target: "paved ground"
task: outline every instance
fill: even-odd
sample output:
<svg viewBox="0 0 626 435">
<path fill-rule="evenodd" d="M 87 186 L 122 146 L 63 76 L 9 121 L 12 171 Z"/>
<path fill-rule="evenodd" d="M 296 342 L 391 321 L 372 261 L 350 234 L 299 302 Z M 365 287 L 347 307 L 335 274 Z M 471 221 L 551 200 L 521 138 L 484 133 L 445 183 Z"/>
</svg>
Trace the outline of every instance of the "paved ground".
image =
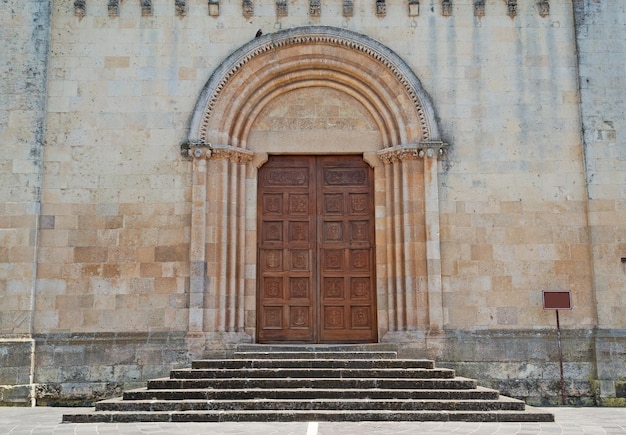
<svg viewBox="0 0 626 435">
<path fill-rule="evenodd" d="M 243 434 L 266 435 L 272 434 L 287 435 L 319 435 L 412 434 L 470 434 L 475 435 L 502 434 L 530 435 L 535 434 L 550 435 L 554 434 L 573 435 L 585 434 L 594 435 L 606 435 L 626 434 L 626 408 L 544 408 L 555 414 L 556 423 L 433 423 L 429 422 L 391 423 L 366 422 L 356 423 L 187 423 L 181 424 L 173 423 L 79 424 L 60 423 L 63 412 L 75 412 L 77 408 L 26 408 L 0 407 L 0 434 L 60 435 L 77 434 L 127 435 L 136 434 L 158 435 L 221 434 L 230 435 Z"/>
</svg>

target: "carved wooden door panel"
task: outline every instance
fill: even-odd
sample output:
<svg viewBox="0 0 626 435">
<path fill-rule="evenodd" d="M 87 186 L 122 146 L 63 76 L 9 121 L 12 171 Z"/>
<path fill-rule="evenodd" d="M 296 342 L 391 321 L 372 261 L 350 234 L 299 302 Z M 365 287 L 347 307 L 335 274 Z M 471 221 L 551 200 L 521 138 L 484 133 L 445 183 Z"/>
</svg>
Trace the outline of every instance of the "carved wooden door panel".
<svg viewBox="0 0 626 435">
<path fill-rule="evenodd" d="M 373 214 L 374 208 L 372 170 L 361 158 L 355 157 L 318 157 L 317 161 L 318 255 L 319 260 L 320 310 L 320 342 L 366 342 L 376 340 L 374 265 L 374 227 Z"/>
<path fill-rule="evenodd" d="M 258 324 L 259 342 L 370 342 L 376 340 L 376 320 L 374 274 L 373 182 L 371 170 L 360 157 L 346 156 L 319 157 L 309 156 L 274 156 L 259 170 L 258 221 L 259 252 L 258 257 Z"/>
<path fill-rule="evenodd" d="M 259 337 L 259 342 L 288 341 L 310 342 L 316 340 L 316 328 L 317 308 L 315 304 L 316 282 L 314 259 L 316 240 L 315 217 L 316 213 L 314 160 L 309 157 L 272 157 L 259 171 L 258 177 L 259 193 L 259 225 L 258 229 L 259 251 L 258 257 L 259 277 L 257 290 L 259 299 L 257 314 Z"/>
</svg>

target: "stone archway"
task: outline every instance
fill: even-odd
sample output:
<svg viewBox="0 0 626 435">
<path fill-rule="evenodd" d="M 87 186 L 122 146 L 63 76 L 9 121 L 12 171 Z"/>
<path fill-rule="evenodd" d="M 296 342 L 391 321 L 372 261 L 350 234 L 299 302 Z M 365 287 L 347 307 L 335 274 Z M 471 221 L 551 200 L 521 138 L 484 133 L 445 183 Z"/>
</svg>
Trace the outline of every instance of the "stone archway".
<svg viewBox="0 0 626 435">
<path fill-rule="evenodd" d="M 438 161 L 447 147 L 441 141 L 432 106 L 418 79 L 401 58 L 385 46 L 367 37 L 347 30 L 327 27 L 304 27 L 265 35 L 250 42 L 229 56 L 209 79 L 196 105 L 187 142 L 182 147 L 183 154 L 192 158 L 193 182 L 192 198 L 191 267 L 189 331 L 210 340 L 248 341 L 255 336 L 257 169 L 267 160 L 268 154 L 320 154 L 345 153 L 346 149 L 332 144 L 331 138 L 348 138 L 348 152 L 361 155 L 374 168 L 378 334 L 383 340 L 400 340 L 443 328 L 439 238 Z M 301 101 L 304 93 L 307 101 L 337 98 L 346 107 L 359 113 L 360 128 L 345 130 L 345 123 L 311 123 L 315 128 L 294 124 L 281 130 L 274 121 L 290 111 L 283 108 Z M 349 140 L 355 134 L 364 139 Z"/>
</svg>

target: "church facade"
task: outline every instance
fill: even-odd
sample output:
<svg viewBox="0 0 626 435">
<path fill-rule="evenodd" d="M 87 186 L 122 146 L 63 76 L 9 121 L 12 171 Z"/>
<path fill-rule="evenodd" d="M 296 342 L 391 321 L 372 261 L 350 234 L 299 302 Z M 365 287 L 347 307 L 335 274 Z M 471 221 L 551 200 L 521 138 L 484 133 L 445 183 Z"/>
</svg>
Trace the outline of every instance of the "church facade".
<svg viewBox="0 0 626 435">
<path fill-rule="evenodd" d="M 626 405 L 626 62 L 626 7 L 606 0 L 293 0 L 10 0 L 0 3 L 0 297 L 0 401 L 4 404 L 84 403 L 111 396 L 201 358 L 226 356 L 242 343 L 297 344 L 394 343 L 402 356 L 434 358 L 437 364 L 533 404 L 559 403 L 561 394 L 555 311 L 543 309 L 545 290 L 570 291 L 572 309 L 559 311 L 566 396 L 571 404 Z"/>
</svg>

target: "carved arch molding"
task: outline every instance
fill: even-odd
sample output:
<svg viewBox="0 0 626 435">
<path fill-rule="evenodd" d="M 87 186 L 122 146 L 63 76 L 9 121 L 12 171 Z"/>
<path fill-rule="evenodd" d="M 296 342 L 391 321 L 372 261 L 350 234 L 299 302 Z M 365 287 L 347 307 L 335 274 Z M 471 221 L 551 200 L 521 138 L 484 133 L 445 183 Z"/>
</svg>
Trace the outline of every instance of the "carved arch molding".
<svg viewBox="0 0 626 435">
<path fill-rule="evenodd" d="M 360 154 L 374 168 L 375 188 L 376 262 L 378 335 L 382 341 L 403 341 L 439 331 L 443 328 L 442 288 L 439 231 L 438 163 L 447 146 L 441 142 L 432 104 L 414 73 L 398 55 L 377 41 L 348 30 L 328 27 L 303 27 L 278 32 L 254 39 L 230 55 L 214 72 L 206 84 L 196 105 L 187 142 L 181 146 L 182 154 L 191 159 L 193 175 L 192 200 L 189 334 L 205 340 L 239 342 L 255 340 L 256 330 L 257 171 L 272 153 L 291 153 L 324 154 L 346 150 L 341 146 L 321 147 L 275 145 L 270 141 L 260 146 L 252 132 L 272 104 L 298 92 L 333 92 L 364 112 L 376 134 L 375 143 L 361 146 L 355 139 L 349 152 Z"/>
</svg>

